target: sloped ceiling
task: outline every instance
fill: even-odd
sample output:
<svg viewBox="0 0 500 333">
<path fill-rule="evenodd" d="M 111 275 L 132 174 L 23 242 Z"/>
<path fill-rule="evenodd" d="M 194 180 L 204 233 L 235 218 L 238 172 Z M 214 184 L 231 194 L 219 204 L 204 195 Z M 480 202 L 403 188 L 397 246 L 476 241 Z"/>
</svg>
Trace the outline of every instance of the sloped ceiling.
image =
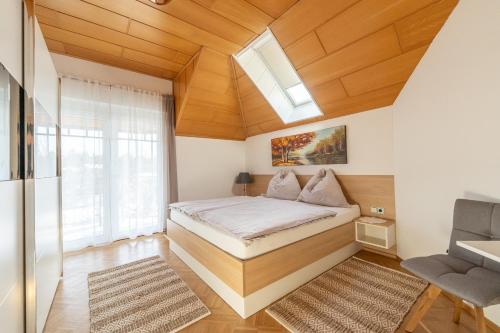
<svg viewBox="0 0 500 333">
<path fill-rule="evenodd" d="M 165 78 L 174 78 L 177 116 L 177 134 L 182 135 L 242 140 L 247 137 L 309 122 L 322 120 L 391 105 L 456 4 L 458 0 L 185 0 L 173 0 L 165 6 L 157 6 L 146 0 L 37 0 L 37 15 L 51 51 L 109 64 Z M 285 125 L 238 65 L 234 63 L 231 56 L 264 30 L 266 26 L 270 27 L 323 112 L 323 116 L 296 123 Z"/>
<path fill-rule="evenodd" d="M 198 51 L 204 46 L 226 54 L 232 54 L 236 52 L 257 35 L 263 32 L 268 25 L 298 1 L 296 0 L 171 0 L 167 5 L 159 6 L 148 0 L 36 0 L 36 14 L 47 42 L 50 51 L 123 68 L 159 77 L 173 79 Z"/>
</svg>

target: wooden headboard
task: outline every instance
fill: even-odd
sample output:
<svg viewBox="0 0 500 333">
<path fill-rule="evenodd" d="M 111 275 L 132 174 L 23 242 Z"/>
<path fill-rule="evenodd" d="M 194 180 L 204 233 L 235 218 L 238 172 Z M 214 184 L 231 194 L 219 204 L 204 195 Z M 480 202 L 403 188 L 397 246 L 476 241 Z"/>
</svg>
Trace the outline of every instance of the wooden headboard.
<svg viewBox="0 0 500 333">
<path fill-rule="evenodd" d="M 394 182 L 394 176 L 390 175 L 337 175 L 337 177 L 346 197 L 350 203 L 355 203 L 359 205 L 361 209 L 361 214 L 367 216 L 376 216 L 395 220 L 395 205 Z M 248 195 L 253 196 L 260 195 L 267 192 L 267 187 L 272 175 L 253 175 L 254 182 L 247 186 Z M 302 188 L 312 176 L 308 175 L 298 175 L 297 178 Z M 370 207 L 383 207 L 385 211 L 384 215 L 378 215 L 370 212 Z"/>
</svg>

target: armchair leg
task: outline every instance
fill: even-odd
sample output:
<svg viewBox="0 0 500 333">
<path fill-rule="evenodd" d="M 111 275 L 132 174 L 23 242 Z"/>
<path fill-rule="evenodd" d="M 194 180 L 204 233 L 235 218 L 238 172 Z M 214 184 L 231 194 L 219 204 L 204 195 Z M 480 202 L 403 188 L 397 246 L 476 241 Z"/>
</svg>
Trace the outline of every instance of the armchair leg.
<svg viewBox="0 0 500 333">
<path fill-rule="evenodd" d="M 477 333 L 486 333 L 486 324 L 484 315 L 483 308 L 476 306 L 473 308 L 475 309 L 476 323 Z"/>
<path fill-rule="evenodd" d="M 456 322 L 454 323 L 459 324 L 461 316 L 463 304 L 463 301 L 457 297 L 456 296 L 454 300 L 455 306 L 453 318 L 453 322 Z"/>
<path fill-rule="evenodd" d="M 436 286 L 431 284 L 427 289 L 423 296 L 419 300 L 415 311 L 412 316 L 407 323 L 405 329 L 408 332 L 413 332 L 416 328 L 418 324 L 432 305 L 441 292 L 441 289 Z"/>
</svg>

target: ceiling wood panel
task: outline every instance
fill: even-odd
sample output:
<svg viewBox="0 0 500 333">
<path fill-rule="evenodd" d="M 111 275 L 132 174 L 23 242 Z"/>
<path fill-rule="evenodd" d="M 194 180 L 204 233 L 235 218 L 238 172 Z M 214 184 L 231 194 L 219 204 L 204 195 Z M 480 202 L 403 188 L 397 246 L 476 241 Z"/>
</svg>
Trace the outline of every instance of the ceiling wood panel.
<svg viewBox="0 0 500 333">
<path fill-rule="evenodd" d="M 317 33 L 327 52 L 330 53 L 340 49 L 345 46 L 398 20 L 436 1 L 435 0 L 363 0 L 350 7 L 317 29 Z"/>
<path fill-rule="evenodd" d="M 338 14 L 358 1 L 359 0 L 301 0 L 272 24 L 271 29 L 282 46 L 286 47 L 312 30 Z"/>
<path fill-rule="evenodd" d="M 166 79 L 174 78 L 176 73 L 170 72 L 154 66 L 129 60 L 122 57 L 114 56 L 96 51 L 69 44 L 64 45 L 65 54 L 73 57 L 121 68 L 163 78 L 168 78 Z"/>
<path fill-rule="evenodd" d="M 146 40 L 159 45 L 177 50 L 182 53 L 193 55 L 198 52 L 201 46 L 200 45 L 166 32 L 160 30 L 137 21 L 131 20 L 128 32 L 129 35 Z"/>
<path fill-rule="evenodd" d="M 246 139 L 246 132 L 241 113 L 233 73 L 231 60 L 229 56 L 204 47 L 201 51 L 192 72 L 190 81 L 186 86 L 185 93 L 183 97 L 176 122 L 176 133 L 180 135 L 209 137 L 227 139 L 242 140 Z M 185 69 L 173 84 L 181 84 L 186 71 Z"/>
<path fill-rule="evenodd" d="M 183 67 L 182 65 L 177 63 L 142 52 L 125 48 L 123 48 L 122 56 L 126 59 L 132 60 L 137 62 L 144 63 L 154 64 L 158 67 L 169 71 L 176 72 L 180 71 Z"/>
<path fill-rule="evenodd" d="M 451 12 L 458 2 L 458 0 L 442 0 L 415 13 L 400 20 L 395 23 L 396 28 L 403 51 L 407 51 L 414 48 L 429 44 L 434 38 L 439 31 Z"/>
<path fill-rule="evenodd" d="M 427 49 L 427 45 L 413 50 L 396 57 L 366 68 L 346 76 L 341 79 L 343 85 L 350 96 L 354 96 L 396 84 L 406 82 L 409 77 Z"/>
<path fill-rule="evenodd" d="M 64 54 L 66 52 L 64 46 L 64 45 L 62 42 L 45 38 L 46 43 L 48 48 L 53 52 L 60 53 Z"/>
<path fill-rule="evenodd" d="M 225 17 L 258 34 L 262 33 L 265 29 L 274 19 L 274 18 L 244 0 L 233 0 L 229 1 L 225 0 L 194 0 L 199 4 L 215 12 L 224 17 Z"/>
<path fill-rule="evenodd" d="M 40 25 L 41 30 L 45 38 L 55 40 L 66 44 L 70 44 L 78 46 L 103 53 L 112 55 L 117 56 L 121 56 L 123 48 L 120 46 L 82 35 L 65 30 L 43 24 Z"/>
<path fill-rule="evenodd" d="M 206 46 L 211 48 L 228 54 L 232 54 L 240 49 L 241 45 L 225 39 L 166 13 L 141 2 L 134 0 L 122 0 L 118 1 L 100 0 L 84 0 L 94 5 L 111 11 L 134 20 L 138 21 L 161 30 L 191 41 L 197 44 Z M 164 6 L 170 6 L 170 3 L 166 5 Z"/>
<path fill-rule="evenodd" d="M 71 45 L 72 55 L 81 58 L 90 53 L 89 50 L 123 58 L 120 64 L 134 64 L 125 68 L 145 69 L 144 73 L 164 78 L 166 71 L 176 74 L 183 68 L 175 64 L 183 65 L 204 46 L 229 55 L 239 51 L 246 43 L 264 30 L 275 19 L 259 7 L 244 0 L 173 0 L 164 6 L 158 6 L 147 0 L 122 0 L 118 1 L 98 0 L 38 0 L 37 5 L 37 14 L 40 22 L 46 26 L 47 38 L 52 40 L 50 45 L 53 52 L 67 54 L 65 45 Z M 281 13 L 296 1 L 283 0 L 271 5 L 261 4 L 265 9 L 273 8 Z M 92 53 L 92 61 L 107 58 Z M 77 49 L 84 49 L 83 55 L 75 54 Z M 135 66 L 135 62 L 146 66 Z M 152 71 L 153 68 L 161 69 L 156 72 Z M 58 32 L 52 28 L 63 30 Z M 104 60 L 109 64 L 109 59 Z"/>
<path fill-rule="evenodd" d="M 314 86 L 330 80 L 335 79 L 365 67 L 401 54 L 399 43 L 396 32 L 392 25 L 382 30 L 366 37 L 342 49 L 298 70 L 298 71 L 305 83 L 309 86 Z"/>
<path fill-rule="evenodd" d="M 194 26 L 210 32 L 215 35 L 239 45 L 243 45 L 254 36 L 254 32 L 236 23 L 213 11 L 190 0 L 173 0 L 168 3 L 168 5 L 156 5 L 148 0 L 138 0 L 141 2 L 158 10 L 177 18 Z"/>
<path fill-rule="evenodd" d="M 300 69 L 300 68 L 317 60 L 325 56 L 326 53 L 318 38 L 316 33 L 312 31 L 300 39 L 290 45 L 286 48 L 284 50 L 290 60 L 296 69 Z"/>
<path fill-rule="evenodd" d="M 296 3 L 299 1 L 297 0 L 271 0 L 273 1 L 267 0 L 245 0 L 274 18 L 278 18 L 279 17 Z"/>
<path fill-rule="evenodd" d="M 136 37 L 83 20 L 40 6 L 36 6 L 38 21 L 43 24 L 97 39 L 121 46 L 136 50 L 169 60 L 182 64 L 186 64 L 189 60 L 191 56 L 170 48 L 165 47 Z"/>
<path fill-rule="evenodd" d="M 110 11 L 89 4 L 82 1 L 68 0 L 36 0 L 36 4 L 44 7 L 53 9 L 66 14 L 75 16 L 84 20 L 98 24 L 120 32 L 126 33 L 128 28 L 129 22 L 128 18 Z"/>
<path fill-rule="evenodd" d="M 314 86 L 309 89 L 316 102 L 320 105 L 324 105 L 333 101 L 340 100 L 346 98 L 347 94 L 345 89 L 343 85 L 339 79 L 333 79 L 335 80 L 328 81 L 322 84 Z"/>
</svg>

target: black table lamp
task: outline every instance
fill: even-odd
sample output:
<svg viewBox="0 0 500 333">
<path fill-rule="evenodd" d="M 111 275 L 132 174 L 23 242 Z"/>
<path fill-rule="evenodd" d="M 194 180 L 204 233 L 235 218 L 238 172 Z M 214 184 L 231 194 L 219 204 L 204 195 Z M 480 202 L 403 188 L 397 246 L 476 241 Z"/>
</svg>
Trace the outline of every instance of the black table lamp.
<svg viewBox="0 0 500 333">
<path fill-rule="evenodd" d="M 249 173 L 247 172 L 240 172 L 236 179 L 236 184 L 243 184 L 244 186 L 244 195 L 246 196 L 247 194 L 246 185 L 252 183 L 252 179 Z"/>
</svg>

